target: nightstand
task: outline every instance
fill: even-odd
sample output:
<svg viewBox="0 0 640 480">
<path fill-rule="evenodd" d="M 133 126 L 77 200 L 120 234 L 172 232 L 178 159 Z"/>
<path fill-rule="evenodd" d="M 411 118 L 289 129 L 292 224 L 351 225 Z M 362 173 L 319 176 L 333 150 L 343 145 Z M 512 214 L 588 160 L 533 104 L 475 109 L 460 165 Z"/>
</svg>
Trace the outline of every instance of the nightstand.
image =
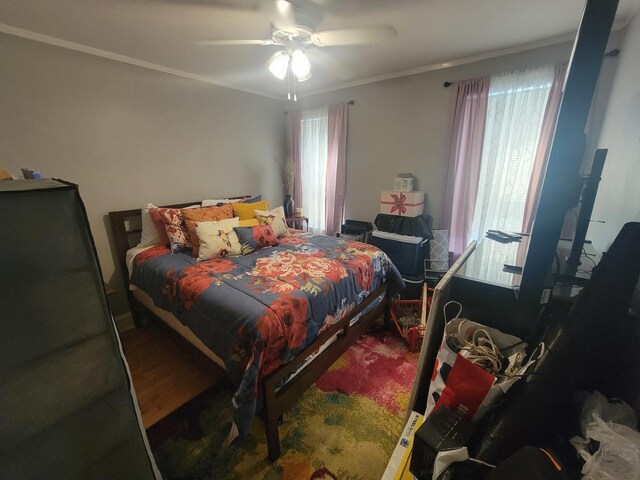
<svg viewBox="0 0 640 480">
<path fill-rule="evenodd" d="M 308 217 L 302 216 L 295 216 L 291 217 L 287 217 L 286 220 L 287 225 L 292 228 L 296 228 L 297 230 L 299 222 L 300 223 L 304 223 L 306 226 L 306 231 L 308 231 Z"/>
</svg>

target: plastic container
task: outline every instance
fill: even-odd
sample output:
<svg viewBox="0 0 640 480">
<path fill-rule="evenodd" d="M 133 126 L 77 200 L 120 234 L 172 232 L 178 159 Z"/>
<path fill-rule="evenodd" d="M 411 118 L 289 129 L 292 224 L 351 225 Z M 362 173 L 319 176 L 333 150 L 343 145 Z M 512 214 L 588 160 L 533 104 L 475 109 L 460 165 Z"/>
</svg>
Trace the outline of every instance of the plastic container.
<svg viewBox="0 0 640 480">
<path fill-rule="evenodd" d="M 401 298 L 407 300 L 411 300 L 420 299 L 422 292 L 423 285 L 425 282 L 424 276 L 407 276 L 403 275 L 403 279 L 405 283 L 405 289 L 401 293 Z"/>
<path fill-rule="evenodd" d="M 424 275 L 424 259 L 426 255 L 428 243 L 428 239 L 421 237 L 402 235 L 377 230 L 372 232 L 371 243 L 379 248 L 386 253 L 403 276 L 414 277 Z"/>
<path fill-rule="evenodd" d="M 409 352 L 417 352 L 420 350 L 424 336 L 425 326 L 420 326 L 420 321 L 422 313 L 422 300 L 397 300 L 391 304 L 390 315 L 398 331 L 407 344 Z M 427 302 L 427 316 L 431 303 L 431 298 L 432 290 L 429 290 Z"/>
</svg>

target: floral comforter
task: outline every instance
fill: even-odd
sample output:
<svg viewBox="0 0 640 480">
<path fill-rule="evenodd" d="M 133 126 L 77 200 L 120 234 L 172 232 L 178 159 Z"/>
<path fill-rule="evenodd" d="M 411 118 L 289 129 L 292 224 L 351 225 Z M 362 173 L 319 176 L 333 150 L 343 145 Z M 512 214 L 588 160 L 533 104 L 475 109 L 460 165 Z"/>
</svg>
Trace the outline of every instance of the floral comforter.
<svg viewBox="0 0 640 480">
<path fill-rule="evenodd" d="M 225 362 L 228 373 L 237 386 L 233 399 L 234 422 L 242 436 L 249 432 L 258 403 L 260 380 L 291 359 L 328 327 L 337 321 L 386 280 L 399 287 L 403 282 L 396 268 L 382 251 L 371 245 L 304 233 L 281 238 L 279 246 L 262 249 L 249 255 L 217 258 L 198 263 L 190 254 L 173 254 L 164 246 L 153 247 L 138 254 L 134 259 L 131 283 L 149 294 L 157 306 L 172 313 Z"/>
</svg>

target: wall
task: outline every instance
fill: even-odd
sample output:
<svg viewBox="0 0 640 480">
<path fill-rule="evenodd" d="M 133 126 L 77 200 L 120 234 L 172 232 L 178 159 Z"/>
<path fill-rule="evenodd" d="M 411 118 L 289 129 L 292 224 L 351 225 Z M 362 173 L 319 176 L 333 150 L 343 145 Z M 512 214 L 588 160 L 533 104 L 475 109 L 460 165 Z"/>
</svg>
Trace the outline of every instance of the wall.
<svg viewBox="0 0 640 480">
<path fill-rule="evenodd" d="M 220 196 L 261 193 L 274 204 L 282 203 L 282 189 L 277 163 L 283 160 L 284 118 L 282 102 L 140 68 L 7 35 L 0 34 L 0 164 L 16 175 L 22 166 L 41 172 L 46 176 L 61 178 L 77 183 L 86 206 L 105 280 L 118 290 L 112 301 L 115 315 L 128 310 L 124 288 L 114 264 L 106 218 L 107 211 L 137 208 L 148 202 L 159 204 L 177 203 Z"/>
<path fill-rule="evenodd" d="M 453 111 L 454 88 L 443 88 L 443 82 L 461 80 L 567 60 L 572 46 L 567 43 L 487 60 L 462 66 L 454 67 L 326 93 L 303 99 L 300 107 L 308 108 L 354 100 L 355 104 L 350 106 L 347 154 L 347 183 L 346 218 L 372 221 L 379 210 L 380 191 L 393 189 L 394 177 L 401 172 L 411 172 L 418 180 L 418 188 L 426 192 L 426 211 L 434 217 L 434 225 L 440 226 Z"/>
<path fill-rule="evenodd" d="M 442 214 L 453 109 L 454 89 L 442 87 L 445 81 L 456 81 L 568 60 L 571 52 L 572 42 L 561 44 L 500 57 L 469 64 L 317 95 L 301 100 L 300 108 L 310 108 L 353 100 L 355 104 L 350 107 L 347 155 L 347 183 L 346 218 L 372 221 L 378 212 L 380 191 L 393 189 L 394 176 L 400 172 L 412 172 L 418 179 L 418 187 L 427 193 L 426 209 L 434 218 L 434 226 L 442 225 Z M 598 105 L 606 101 L 611 65 L 605 63 Z M 592 116 L 591 129 L 598 132 L 602 115 L 597 110 Z M 614 32 L 610 42 L 611 48 L 620 42 L 620 32 Z"/>
<path fill-rule="evenodd" d="M 609 150 L 593 213 L 592 218 L 606 223 L 592 223 L 589 230 L 589 236 L 598 250 L 606 251 L 624 224 L 630 221 L 640 221 L 640 39 L 640 15 L 636 15 L 627 28 L 620 48 L 621 52 L 618 58 L 619 64 L 615 74 L 599 140 L 598 146 Z"/>
</svg>

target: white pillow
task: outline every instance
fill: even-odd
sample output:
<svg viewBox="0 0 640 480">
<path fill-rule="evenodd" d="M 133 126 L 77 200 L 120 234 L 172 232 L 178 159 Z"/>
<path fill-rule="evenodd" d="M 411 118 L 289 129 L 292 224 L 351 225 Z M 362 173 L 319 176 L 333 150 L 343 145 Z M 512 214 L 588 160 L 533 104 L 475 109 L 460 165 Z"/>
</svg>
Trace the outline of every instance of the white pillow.
<svg viewBox="0 0 640 480">
<path fill-rule="evenodd" d="M 205 221 L 196 223 L 196 234 L 200 243 L 198 261 L 207 260 L 216 256 L 239 255 L 242 253 L 242 248 L 236 233 L 233 228 L 239 226 L 239 216 L 234 218 L 217 221 Z"/>
<path fill-rule="evenodd" d="M 261 225 L 271 225 L 272 228 L 275 234 L 278 238 L 290 235 L 285 219 L 285 214 L 283 206 L 281 206 L 269 211 L 255 210 L 255 215 Z"/>
<path fill-rule="evenodd" d="M 140 241 L 137 247 L 149 247 L 155 245 L 160 244 L 161 240 L 157 229 L 150 215 L 149 210 L 152 208 L 157 208 L 151 202 L 142 207 L 141 212 L 141 227 L 142 231 Z"/>
</svg>

